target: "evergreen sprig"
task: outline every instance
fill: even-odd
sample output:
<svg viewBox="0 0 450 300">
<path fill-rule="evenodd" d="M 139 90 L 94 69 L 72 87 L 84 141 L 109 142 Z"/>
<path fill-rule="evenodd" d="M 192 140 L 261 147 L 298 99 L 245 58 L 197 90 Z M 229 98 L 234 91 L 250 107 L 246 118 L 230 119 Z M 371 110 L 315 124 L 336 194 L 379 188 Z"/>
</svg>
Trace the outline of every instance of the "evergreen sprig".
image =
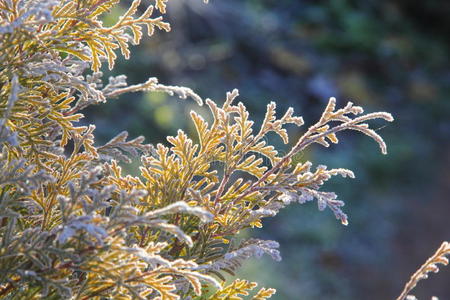
<svg viewBox="0 0 450 300">
<path fill-rule="evenodd" d="M 237 242 L 236 235 L 243 229 L 262 226 L 262 220 L 277 214 L 280 209 L 293 202 L 303 203 L 316 199 L 320 210 L 328 207 L 343 224 L 348 224 L 347 215 L 340 209 L 344 204 L 334 193 L 321 190 L 322 185 L 333 176 L 355 177 L 349 169 L 329 169 L 319 165 L 313 171 L 311 162 L 292 163 L 295 155 L 315 143 L 327 146 L 338 141 L 336 134 L 346 130 L 359 131 L 374 139 L 385 155 L 386 147 L 383 139 L 366 123 L 374 119 L 394 120 L 391 115 L 383 112 L 364 114 L 362 108 L 351 103 L 336 110 L 336 100 L 331 98 L 320 120 L 306 130 L 285 155 L 280 154 L 267 138 L 269 132 L 277 134 L 286 145 L 290 141 L 285 125 L 303 126 L 303 118 L 295 116 L 291 107 L 278 119 L 274 102 L 269 103 L 263 125 L 256 129 L 243 102 L 235 103 L 239 91 L 229 92 L 222 106 L 209 99 L 205 101 L 214 119 L 211 124 L 193 110 L 190 115 L 197 131 L 197 143 L 181 130 L 165 144 L 147 145 L 141 136 L 130 140 L 124 131 L 103 146 L 96 145 L 93 125 L 79 126 L 83 109 L 127 92 L 152 91 L 193 98 L 200 106 L 205 102 L 189 88 L 161 84 L 155 77 L 136 85 L 126 85 L 126 76 L 111 77 L 104 87 L 100 68 L 104 60 L 112 70 L 119 50 L 126 59 L 130 56 L 129 43 L 138 44 L 143 36 L 143 26 L 151 36 L 155 29 L 170 31 L 170 25 L 164 21 L 167 0 L 157 0 L 138 15 L 140 0 L 134 0 L 127 10 L 111 28 L 103 25 L 101 16 L 121 1 L 114 0 L 0 0 L 0 146 L 0 298 L 9 299 L 182 299 L 200 297 L 214 299 L 241 299 L 255 289 L 257 283 L 237 279 L 227 286 L 223 281 L 223 272 L 233 273 L 243 260 L 267 254 L 279 261 L 278 242 L 252 239 Z M 140 177 L 123 173 L 118 161 L 128 162 L 137 155 L 141 158 Z M 253 299 L 268 299 L 276 290 L 263 287 L 253 295 Z"/>
</svg>

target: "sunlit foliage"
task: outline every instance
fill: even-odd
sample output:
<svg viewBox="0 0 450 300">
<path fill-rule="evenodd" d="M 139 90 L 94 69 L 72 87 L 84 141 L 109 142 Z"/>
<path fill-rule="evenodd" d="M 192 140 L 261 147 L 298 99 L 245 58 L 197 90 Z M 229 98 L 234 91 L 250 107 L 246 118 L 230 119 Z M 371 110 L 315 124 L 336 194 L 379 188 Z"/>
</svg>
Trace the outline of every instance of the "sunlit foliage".
<svg viewBox="0 0 450 300">
<path fill-rule="evenodd" d="M 233 274 L 243 260 L 267 254 L 279 261 L 278 242 L 253 239 L 240 240 L 235 237 L 243 229 L 262 226 L 263 218 L 274 216 L 284 207 L 294 202 L 303 203 L 316 200 L 319 210 L 329 209 L 342 224 L 348 225 L 348 217 L 342 210 L 343 203 L 334 193 L 321 190 L 322 185 L 333 176 L 355 177 L 348 169 L 329 169 L 321 165 L 314 167 L 311 162 L 294 162 L 294 156 L 315 143 L 328 147 L 330 143 L 338 143 L 337 133 L 347 130 L 359 131 L 374 139 L 386 154 L 386 143 L 366 122 L 375 119 L 394 120 L 390 114 L 381 112 L 364 114 L 362 108 L 349 103 L 338 110 L 332 97 L 320 119 L 303 133 L 286 154 L 279 153 L 266 136 L 272 131 L 286 144 L 290 143 L 286 125 L 303 126 L 303 119 L 295 115 L 291 108 L 278 118 L 275 103 L 268 104 L 265 118 L 261 126 L 255 127 L 243 103 L 236 101 L 238 90 L 228 93 L 222 106 L 209 99 L 205 101 L 212 115 L 212 123 L 194 111 L 190 115 L 198 136 L 190 137 L 181 130 L 164 144 L 144 145 L 142 136 L 129 141 L 125 131 L 103 145 L 96 145 L 94 138 L 95 125 L 81 126 L 82 109 L 128 92 L 147 91 L 163 92 L 193 99 L 201 106 L 204 101 L 189 88 L 163 85 L 155 77 L 142 84 L 128 86 L 123 75 L 111 78 L 103 85 L 100 67 L 105 60 L 112 69 L 119 50 L 126 59 L 130 56 L 129 43 L 138 44 L 143 36 L 143 26 L 151 36 L 155 29 L 169 31 L 170 27 L 163 19 L 167 0 L 159 0 L 146 6 L 140 14 L 141 2 L 136 0 L 114 25 L 106 28 L 99 17 L 117 4 L 120 0 L 0 0 L 0 157 L 0 296 L 12 299 L 135 299 L 182 299 L 200 297 L 215 299 L 240 299 L 245 296 L 261 299 L 269 298 L 275 291 L 270 288 L 255 289 L 256 283 L 238 279 L 229 284 L 224 283 L 224 272 Z M 129 163 L 133 157 L 141 157 L 140 176 L 125 175 L 119 163 Z"/>
<path fill-rule="evenodd" d="M 427 279 L 430 272 L 437 273 L 439 272 L 439 265 L 447 266 L 449 263 L 447 256 L 450 255 L 450 246 L 449 242 L 443 242 L 441 245 L 432 256 L 428 258 L 426 262 L 412 275 L 410 279 L 406 284 L 401 294 L 396 300 L 405 300 L 403 299 L 412 300 L 418 300 L 414 295 L 408 295 L 416 286 L 419 281 L 422 280 Z M 432 297 L 432 300 L 438 300 L 438 297 Z"/>
</svg>

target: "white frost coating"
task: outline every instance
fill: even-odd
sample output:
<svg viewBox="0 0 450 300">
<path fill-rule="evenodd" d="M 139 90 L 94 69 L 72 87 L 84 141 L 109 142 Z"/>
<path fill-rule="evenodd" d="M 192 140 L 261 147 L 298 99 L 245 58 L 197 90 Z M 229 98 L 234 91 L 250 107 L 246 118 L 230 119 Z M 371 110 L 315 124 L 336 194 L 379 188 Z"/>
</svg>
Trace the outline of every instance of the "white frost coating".
<svg viewBox="0 0 450 300">
<path fill-rule="evenodd" d="M 256 210 L 253 210 L 250 212 L 250 216 L 253 218 L 259 218 L 264 217 L 275 216 L 277 213 L 277 211 L 270 209 L 264 208 L 260 208 Z"/>
<path fill-rule="evenodd" d="M 13 33 L 16 28 L 24 26 L 25 21 L 33 16 L 33 22 L 43 24 L 48 23 L 53 21 L 52 10 L 54 6 L 58 4 L 58 0 L 42 0 L 40 1 L 22 1 L 18 3 L 24 13 L 16 18 L 10 23 L 6 25 L 0 27 L 0 34 Z M 25 28 L 29 31 L 34 31 L 34 27 L 30 26 Z M 0 19 L 0 25 L 2 25 L 3 21 L 2 23 Z"/>
<path fill-rule="evenodd" d="M 103 94 L 107 95 L 114 92 L 116 90 L 120 88 L 123 88 L 127 86 L 127 81 L 126 83 L 127 76 L 125 75 L 120 75 L 113 77 L 114 76 L 110 76 L 108 80 L 109 80 L 108 84 L 102 89 Z"/>
<path fill-rule="evenodd" d="M 172 96 L 175 94 L 177 94 L 179 98 L 183 99 L 187 99 L 187 97 L 190 97 L 197 102 L 198 105 L 201 106 L 203 105 L 203 101 L 202 98 L 191 89 L 186 87 L 178 86 L 173 86 L 158 84 L 157 84 L 149 89 L 152 91 L 157 91 L 164 92 Z"/>
<path fill-rule="evenodd" d="M 294 202 L 298 201 L 298 195 L 296 193 L 288 191 L 285 191 L 278 199 L 284 203 L 285 205 L 292 204 L 290 203 Z"/>
<path fill-rule="evenodd" d="M 35 271 L 31 270 L 18 270 L 23 276 L 36 277 L 37 275 L 37 273 Z"/>
<path fill-rule="evenodd" d="M 308 190 L 302 188 L 300 196 L 299 195 L 297 199 L 298 203 L 303 204 L 307 202 L 311 201 L 315 198 L 314 197 Z"/>
<path fill-rule="evenodd" d="M 144 261 L 152 268 L 159 266 L 171 267 L 171 263 L 167 260 L 162 257 L 161 256 L 148 253 L 145 249 L 136 245 L 132 247 L 123 247 L 122 250 L 126 251 L 138 257 Z"/>
<path fill-rule="evenodd" d="M 195 215 L 195 216 L 199 217 L 202 222 L 206 223 L 212 221 L 214 216 L 209 212 L 199 207 L 195 207 L 189 206 L 185 201 L 180 201 L 169 205 L 163 208 L 152 211 L 146 214 L 146 217 L 156 217 L 168 214 L 178 213 L 181 212 Z"/>
<path fill-rule="evenodd" d="M 244 247 L 232 252 L 225 254 L 224 259 L 229 260 L 234 258 L 239 257 L 246 259 L 251 257 L 255 257 L 259 258 L 263 256 L 263 254 L 267 254 L 271 256 L 275 261 L 281 261 L 280 251 L 275 248 L 279 248 L 279 243 L 275 241 L 269 240 L 263 241 L 265 240 L 252 240 L 254 243 Z"/>
<path fill-rule="evenodd" d="M 187 97 L 190 97 L 197 102 L 199 106 L 203 106 L 203 99 L 191 89 L 186 87 L 164 85 L 159 83 L 157 78 L 152 77 L 145 82 L 140 84 L 128 86 L 121 88 L 117 88 L 108 90 L 104 93 L 107 98 L 116 97 L 122 94 L 130 92 L 146 91 L 157 92 L 163 92 L 168 94 L 172 96 L 176 94 L 179 98 L 183 99 L 187 99 Z"/>
<path fill-rule="evenodd" d="M 185 233 L 179 227 L 172 224 L 168 224 L 165 220 L 160 220 L 160 222 L 158 223 L 153 224 L 153 227 L 159 228 L 172 234 L 180 240 L 186 243 L 189 247 L 193 247 L 193 242 L 190 236 Z"/>
<path fill-rule="evenodd" d="M 82 216 L 75 219 L 67 223 L 63 228 L 62 232 L 59 234 L 58 239 L 59 243 L 64 243 L 70 238 L 75 235 L 76 231 L 81 230 L 85 231 L 96 239 L 98 243 L 103 244 L 103 239 L 107 237 L 107 231 L 102 227 L 92 223 L 90 223 L 94 217 L 91 215 L 86 216 Z"/>
<path fill-rule="evenodd" d="M 255 257 L 259 258 L 266 254 L 270 255 L 275 261 L 281 261 L 281 256 L 279 250 L 276 249 L 279 248 L 279 243 L 275 241 L 269 240 L 250 239 L 245 243 L 243 247 L 234 251 L 225 254 L 223 259 L 218 260 L 211 264 L 206 264 L 198 266 L 195 270 L 211 270 L 218 271 L 224 268 L 228 268 L 233 269 L 240 265 L 240 261 Z"/>
</svg>

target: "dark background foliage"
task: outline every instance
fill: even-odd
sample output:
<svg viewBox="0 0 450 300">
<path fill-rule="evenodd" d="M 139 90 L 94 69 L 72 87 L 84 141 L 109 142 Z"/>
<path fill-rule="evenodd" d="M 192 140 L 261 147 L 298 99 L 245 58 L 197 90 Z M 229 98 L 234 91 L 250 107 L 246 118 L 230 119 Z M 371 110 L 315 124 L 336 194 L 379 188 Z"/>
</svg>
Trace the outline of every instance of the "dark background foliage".
<svg viewBox="0 0 450 300">
<path fill-rule="evenodd" d="M 397 121 L 386 126 L 380 124 L 379 132 L 388 144 L 389 156 L 379 154 L 376 143 L 358 134 L 341 135 L 341 143 L 328 149 L 315 146 L 297 158 L 332 167 L 344 167 L 355 170 L 356 180 L 335 179 L 327 188 L 338 193 L 347 204 L 346 210 L 350 217 L 350 226 L 344 227 L 328 212 L 319 213 L 313 203 L 291 206 L 275 218 L 267 219 L 263 229 L 253 231 L 249 234 L 280 241 L 283 263 L 276 263 L 267 259 L 253 260 L 242 270 L 249 278 L 279 289 L 275 299 L 394 299 L 416 268 L 449 236 L 450 150 L 450 72 L 448 59 L 450 32 L 450 2 L 437 0 L 355 1 L 336 0 L 324 1 L 282 0 L 214 0 L 207 6 L 199 0 L 169 1 L 168 17 L 172 26 L 172 33 L 160 33 L 132 49 L 132 60 L 119 62 L 114 74 L 127 74 L 129 83 L 143 82 L 150 76 L 156 76 L 164 83 L 191 87 L 203 97 L 220 101 L 228 90 L 239 88 L 242 100 L 256 121 L 261 121 L 267 103 L 274 99 L 282 111 L 291 106 L 310 124 L 317 119 L 330 96 L 335 96 L 341 106 L 350 100 L 364 107 L 367 111 L 384 110 L 392 113 Z M 165 136 L 175 134 L 178 127 L 193 134 L 193 127 L 187 118 L 189 109 L 206 112 L 192 101 L 181 102 L 161 94 L 132 94 L 89 110 L 86 121 L 97 125 L 98 142 L 104 142 L 122 130 L 128 130 L 132 136 L 144 135 L 150 143 L 165 142 Z M 433 275 L 416 289 L 416 295 L 426 300 L 433 294 L 447 300 L 450 295 L 450 271 L 445 269 L 438 275 Z M 112 22 L 123 8 L 117 6 L 104 21 Z M 302 129 L 291 128 L 291 141 L 301 134 Z"/>
</svg>

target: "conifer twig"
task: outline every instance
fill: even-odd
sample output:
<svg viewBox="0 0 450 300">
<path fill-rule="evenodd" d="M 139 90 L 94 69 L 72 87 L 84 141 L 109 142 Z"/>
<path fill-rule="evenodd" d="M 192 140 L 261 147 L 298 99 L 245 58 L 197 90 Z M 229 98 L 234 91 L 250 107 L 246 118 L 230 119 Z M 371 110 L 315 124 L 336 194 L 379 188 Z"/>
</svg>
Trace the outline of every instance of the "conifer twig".
<svg viewBox="0 0 450 300">
<path fill-rule="evenodd" d="M 427 259 L 427 260 L 411 277 L 404 287 L 403 291 L 400 295 L 396 300 L 404 300 L 408 295 L 415 287 L 420 280 L 428 278 L 428 272 L 438 273 L 439 269 L 438 264 L 443 264 L 441 265 L 447 266 L 449 262 L 448 258 L 445 256 L 450 255 L 450 243 L 446 241 L 441 244 L 441 245 L 433 255 Z"/>
</svg>

